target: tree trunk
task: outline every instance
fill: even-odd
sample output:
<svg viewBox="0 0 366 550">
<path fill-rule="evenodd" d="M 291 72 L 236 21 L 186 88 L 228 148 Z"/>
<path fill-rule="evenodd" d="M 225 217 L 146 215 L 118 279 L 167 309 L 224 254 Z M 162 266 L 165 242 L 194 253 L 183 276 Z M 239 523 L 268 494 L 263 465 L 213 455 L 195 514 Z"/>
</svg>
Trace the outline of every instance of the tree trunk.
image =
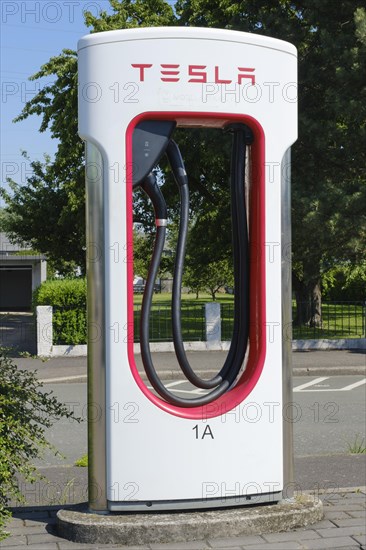
<svg viewBox="0 0 366 550">
<path fill-rule="evenodd" d="M 299 326 L 321 327 L 322 322 L 321 313 L 321 292 L 320 279 L 306 284 L 301 281 L 297 281 L 294 285 L 296 302 L 296 316 L 294 320 L 294 325 Z"/>
<path fill-rule="evenodd" d="M 217 289 L 211 288 L 213 287 L 207 287 L 209 288 L 209 292 L 211 295 L 212 301 L 216 301 L 216 295 Z"/>
</svg>

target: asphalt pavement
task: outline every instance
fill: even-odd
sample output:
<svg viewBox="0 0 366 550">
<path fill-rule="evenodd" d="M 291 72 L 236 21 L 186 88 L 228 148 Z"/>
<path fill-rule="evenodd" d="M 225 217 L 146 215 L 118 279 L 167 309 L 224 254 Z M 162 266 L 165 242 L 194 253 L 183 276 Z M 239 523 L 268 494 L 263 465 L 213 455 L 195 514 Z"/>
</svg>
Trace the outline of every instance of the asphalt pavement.
<svg viewBox="0 0 366 550">
<path fill-rule="evenodd" d="M 321 376 L 350 374 L 366 375 L 366 354 L 364 350 L 339 350 L 319 351 L 292 351 L 293 376 Z M 85 380 L 87 375 L 87 357 L 59 357 L 43 359 L 37 358 L 25 358 L 21 357 L 13 359 L 20 369 L 37 370 L 39 379 L 47 383 L 77 382 Z M 193 368 L 202 376 L 211 376 L 219 370 L 224 362 L 227 353 L 219 351 L 193 351 L 187 352 L 187 356 Z M 160 379 L 168 380 L 182 377 L 177 363 L 174 354 L 169 352 L 160 352 L 152 354 Z M 136 354 L 136 362 L 140 372 L 143 372 L 140 355 Z"/>
</svg>

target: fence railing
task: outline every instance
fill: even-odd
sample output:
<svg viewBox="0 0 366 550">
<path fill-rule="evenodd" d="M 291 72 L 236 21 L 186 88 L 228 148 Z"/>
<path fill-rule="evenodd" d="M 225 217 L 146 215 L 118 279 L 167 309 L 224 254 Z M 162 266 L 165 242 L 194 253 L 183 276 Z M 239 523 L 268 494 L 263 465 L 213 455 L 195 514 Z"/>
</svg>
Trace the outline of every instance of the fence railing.
<svg viewBox="0 0 366 550">
<path fill-rule="evenodd" d="M 316 307 L 314 303 L 301 302 L 300 306 L 307 310 L 309 314 L 309 321 L 305 324 L 297 325 L 295 321 L 297 317 L 296 303 L 293 303 L 293 339 L 313 339 L 328 338 L 332 339 L 341 338 L 359 338 L 366 337 L 366 302 L 332 302 L 322 301 L 320 312 L 320 317 L 314 322 Z"/>
<path fill-rule="evenodd" d="M 311 315 L 309 322 L 298 326 L 293 322 L 293 339 L 323 339 L 366 338 L 366 303 L 358 302 L 322 302 L 321 313 L 316 324 L 311 322 Z M 184 342 L 205 342 L 230 341 L 232 336 L 234 320 L 234 303 L 207 303 L 183 300 L 181 307 L 182 334 Z M 87 327 L 85 309 L 63 308 L 57 307 L 52 309 L 47 321 L 52 328 L 52 345 L 63 345 L 86 344 L 87 338 Z M 150 315 L 150 342 L 172 342 L 171 306 L 166 303 L 154 303 Z M 134 342 L 140 342 L 140 325 L 141 305 L 134 305 Z M 297 318 L 296 304 L 293 303 L 293 320 Z M 311 314 L 311 304 L 307 309 Z"/>
</svg>

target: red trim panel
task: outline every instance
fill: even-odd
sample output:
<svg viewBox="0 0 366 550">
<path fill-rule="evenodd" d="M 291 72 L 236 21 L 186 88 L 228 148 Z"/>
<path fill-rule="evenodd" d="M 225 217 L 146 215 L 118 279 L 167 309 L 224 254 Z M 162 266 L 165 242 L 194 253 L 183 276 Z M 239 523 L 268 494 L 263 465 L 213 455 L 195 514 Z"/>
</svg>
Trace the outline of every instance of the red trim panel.
<svg viewBox="0 0 366 550">
<path fill-rule="evenodd" d="M 223 415 L 237 406 L 248 396 L 256 385 L 262 373 L 266 354 L 266 304 L 265 281 L 265 138 L 262 126 L 251 116 L 222 113 L 172 112 L 147 112 L 139 115 L 130 122 L 126 132 L 126 163 L 127 245 L 128 267 L 127 284 L 128 314 L 128 355 L 131 371 L 138 386 L 149 400 L 164 411 L 179 417 L 191 419 L 204 419 Z M 143 119 L 176 120 L 179 127 L 222 127 L 231 122 L 241 122 L 247 124 L 254 132 L 254 142 L 251 149 L 252 163 L 252 184 L 250 198 L 250 326 L 249 336 L 250 340 L 249 354 L 246 368 L 235 387 L 215 401 L 207 405 L 189 408 L 174 406 L 164 401 L 149 390 L 138 372 L 135 361 L 134 350 L 133 260 L 132 171 L 127 168 L 132 166 L 132 136 L 135 126 Z"/>
</svg>

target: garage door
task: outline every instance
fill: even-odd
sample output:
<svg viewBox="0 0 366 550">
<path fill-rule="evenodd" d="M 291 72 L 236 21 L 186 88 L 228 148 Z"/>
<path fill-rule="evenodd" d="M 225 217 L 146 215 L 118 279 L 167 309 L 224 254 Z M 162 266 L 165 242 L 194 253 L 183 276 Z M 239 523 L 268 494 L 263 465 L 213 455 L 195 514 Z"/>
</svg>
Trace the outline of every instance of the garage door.
<svg viewBox="0 0 366 550">
<path fill-rule="evenodd" d="M 8 266 L 0 266 L 0 310 L 5 311 L 27 311 L 31 309 L 32 289 L 32 267 L 25 266 L 20 268 Z"/>
</svg>

